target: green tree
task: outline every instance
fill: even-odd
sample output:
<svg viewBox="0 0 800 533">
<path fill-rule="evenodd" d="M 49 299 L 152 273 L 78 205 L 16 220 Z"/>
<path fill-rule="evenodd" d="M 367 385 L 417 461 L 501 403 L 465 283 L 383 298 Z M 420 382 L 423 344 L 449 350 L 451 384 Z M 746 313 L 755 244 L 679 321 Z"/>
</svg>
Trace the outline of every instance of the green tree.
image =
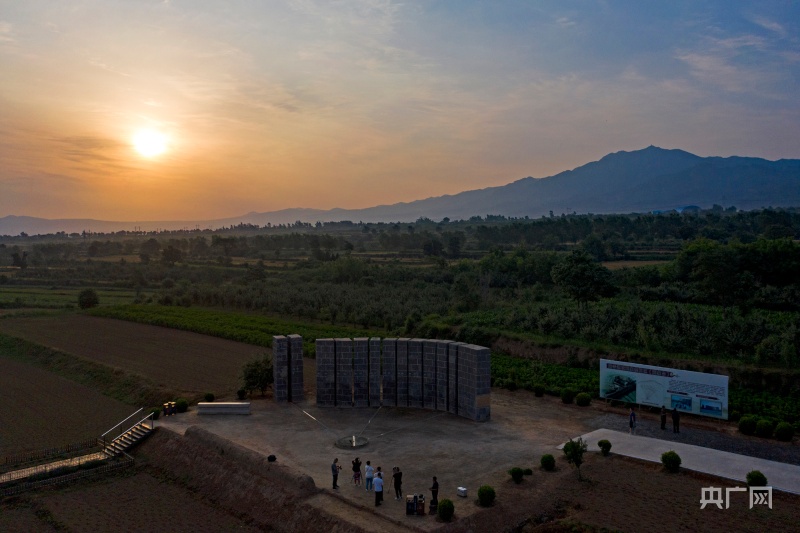
<svg viewBox="0 0 800 533">
<path fill-rule="evenodd" d="M 582 250 L 575 250 L 560 263 L 554 266 L 551 271 L 551 276 L 554 283 L 565 291 L 568 295 L 582 304 L 599 299 L 600 297 L 613 295 L 616 289 L 611 283 L 612 274 L 608 269 L 597 263 L 593 259 L 588 253 Z"/>
<path fill-rule="evenodd" d="M 183 261 L 183 252 L 179 249 L 171 245 L 169 245 L 162 253 L 161 262 L 166 265 L 173 266 L 177 262 Z"/>
<path fill-rule="evenodd" d="M 583 455 L 587 448 L 587 443 L 583 441 L 580 436 L 576 441 L 570 439 L 568 442 L 564 444 L 563 451 L 568 462 L 577 468 L 579 480 L 582 480 L 580 469 L 580 467 L 583 462 Z"/>
<path fill-rule="evenodd" d="M 266 354 L 262 359 L 257 359 L 245 364 L 242 371 L 243 388 L 247 390 L 252 394 L 253 390 L 257 389 L 261 391 L 262 396 L 266 394 L 266 389 L 273 383 L 274 379 L 272 358 Z"/>
<path fill-rule="evenodd" d="M 99 298 L 96 292 L 92 289 L 84 289 L 79 293 L 78 300 L 79 308 L 84 309 L 91 308 L 99 305 Z"/>
</svg>

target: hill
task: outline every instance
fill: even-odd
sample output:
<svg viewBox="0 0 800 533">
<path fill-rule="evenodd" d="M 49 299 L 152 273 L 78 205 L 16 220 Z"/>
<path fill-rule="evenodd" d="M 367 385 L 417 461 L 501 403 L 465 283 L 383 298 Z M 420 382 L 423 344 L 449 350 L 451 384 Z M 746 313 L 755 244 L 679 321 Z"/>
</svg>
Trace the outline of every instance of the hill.
<svg viewBox="0 0 800 533">
<path fill-rule="evenodd" d="M 253 212 L 233 218 L 196 221 L 144 221 L 130 222 L 68 219 L 54 220 L 15 216 L 0 217 L 0 234 L 8 235 L 82 231 L 109 232 L 139 228 L 146 231 L 161 229 L 212 229 L 244 223 L 257 225 L 346 220 L 369 222 L 414 221 L 423 216 L 437 221 L 445 217 L 456 220 L 489 214 L 536 218 L 551 213 L 623 213 L 673 209 L 690 204 L 706 208 L 716 204 L 748 210 L 766 207 L 786 207 L 800 205 L 800 160 L 769 160 L 745 157 L 701 157 L 682 150 L 670 150 L 651 146 L 641 150 L 609 154 L 597 161 L 545 178 L 526 178 L 504 185 L 415 201 L 360 209 L 337 209 L 325 210 L 297 208 L 261 213 Z"/>
</svg>

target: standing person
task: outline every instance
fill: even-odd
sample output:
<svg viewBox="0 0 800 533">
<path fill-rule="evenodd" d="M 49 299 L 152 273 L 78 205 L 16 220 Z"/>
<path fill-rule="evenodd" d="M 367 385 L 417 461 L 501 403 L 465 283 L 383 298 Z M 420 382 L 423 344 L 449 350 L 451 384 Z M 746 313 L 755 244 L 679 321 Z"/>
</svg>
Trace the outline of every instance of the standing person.
<svg viewBox="0 0 800 533">
<path fill-rule="evenodd" d="M 629 432 L 631 435 L 635 434 L 636 420 L 636 416 L 633 405 L 630 409 L 629 420 Z"/>
<path fill-rule="evenodd" d="M 661 429 L 664 430 L 666 429 L 667 415 L 667 411 L 664 405 L 662 405 L 660 413 Z"/>
<path fill-rule="evenodd" d="M 367 460 L 365 468 L 365 481 L 366 479 L 365 488 L 366 491 L 371 491 L 373 484 L 374 470 L 369 460 L 368 462 Z"/>
<path fill-rule="evenodd" d="M 433 483 L 431 487 L 430 488 L 432 494 L 431 503 L 431 504 L 435 504 L 438 503 L 438 497 L 439 485 L 436 476 L 433 476 Z"/>
<path fill-rule="evenodd" d="M 353 462 L 352 460 L 353 482 L 355 486 L 361 486 L 361 461 L 357 456 Z"/>
<path fill-rule="evenodd" d="M 383 483 L 382 475 L 380 471 L 374 479 L 375 502 L 375 506 L 379 506 L 383 500 Z"/>
<path fill-rule="evenodd" d="M 672 411 L 673 433 L 680 433 L 679 429 L 680 419 L 680 414 L 676 407 L 674 407 Z"/>
<path fill-rule="evenodd" d="M 399 467 L 394 467 L 393 472 L 393 478 L 394 486 L 395 490 L 396 500 L 400 500 L 402 495 L 402 488 L 401 490 L 402 482 L 402 473 Z"/>
<path fill-rule="evenodd" d="M 338 475 L 341 467 L 338 463 L 338 458 L 335 458 L 331 466 L 331 470 L 333 481 L 333 489 L 338 490 Z"/>
</svg>

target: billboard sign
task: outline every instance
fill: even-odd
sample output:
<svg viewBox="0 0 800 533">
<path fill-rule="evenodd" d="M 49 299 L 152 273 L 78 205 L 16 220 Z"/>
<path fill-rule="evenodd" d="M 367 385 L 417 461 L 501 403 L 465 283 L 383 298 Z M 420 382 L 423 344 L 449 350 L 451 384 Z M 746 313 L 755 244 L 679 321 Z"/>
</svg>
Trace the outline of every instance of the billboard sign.
<svg viewBox="0 0 800 533">
<path fill-rule="evenodd" d="M 678 411 L 724 419 L 728 419 L 728 376 L 682 370 L 625 362 L 600 359 L 600 398 L 609 399 L 657 407 L 665 406 L 669 409 L 677 408 Z"/>
</svg>

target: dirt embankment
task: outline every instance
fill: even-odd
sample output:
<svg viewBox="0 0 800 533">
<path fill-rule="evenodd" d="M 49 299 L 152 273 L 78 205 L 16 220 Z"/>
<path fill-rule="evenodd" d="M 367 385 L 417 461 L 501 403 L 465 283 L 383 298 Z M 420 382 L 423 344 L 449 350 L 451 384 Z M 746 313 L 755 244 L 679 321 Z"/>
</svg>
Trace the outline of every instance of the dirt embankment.
<svg viewBox="0 0 800 533">
<path fill-rule="evenodd" d="M 327 531 L 339 533 L 359 533 L 374 531 L 375 522 L 385 522 L 379 530 L 392 531 L 396 525 L 377 516 L 366 509 L 349 503 L 316 487 L 312 478 L 276 462 L 270 463 L 265 456 L 227 440 L 196 426 L 187 429 L 184 436 L 161 429 L 137 451 L 137 456 L 145 461 L 148 468 L 152 468 L 232 513 L 263 530 L 292 532 L 303 531 Z M 342 512 L 336 512 L 337 507 L 348 507 Z M 330 499 L 328 506 L 319 499 Z"/>
</svg>

